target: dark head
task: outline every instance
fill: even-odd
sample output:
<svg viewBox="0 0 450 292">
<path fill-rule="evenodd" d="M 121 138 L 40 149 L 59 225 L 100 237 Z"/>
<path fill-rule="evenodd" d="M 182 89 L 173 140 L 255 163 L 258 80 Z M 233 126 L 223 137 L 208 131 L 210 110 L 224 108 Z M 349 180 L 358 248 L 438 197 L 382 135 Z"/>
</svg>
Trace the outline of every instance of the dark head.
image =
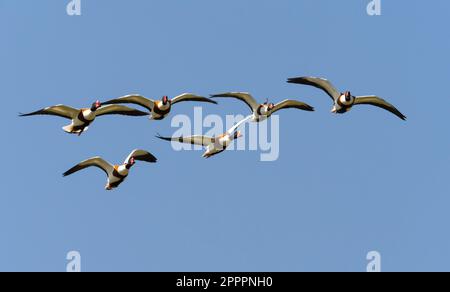
<svg viewBox="0 0 450 292">
<path fill-rule="evenodd" d="M 346 101 L 349 101 L 347 102 L 351 101 L 351 96 L 352 98 L 351 92 L 347 91 L 344 93 L 344 94 Z"/>
<path fill-rule="evenodd" d="M 97 110 L 102 106 L 101 102 L 97 100 L 96 102 L 92 104 L 91 111 L 95 112 Z"/>
<path fill-rule="evenodd" d="M 131 167 L 135 165 L 136 162 L 134 157 L 131 157 L 126 165 L 126 167 L 128 170 L 132 168 Z"/>
<path fill-rule="evenodd" d="M 163 105 L 167 105 L 169 103 L 169 99 L 168 96 L 163 96 L 162 101 Z"/>
</svg>

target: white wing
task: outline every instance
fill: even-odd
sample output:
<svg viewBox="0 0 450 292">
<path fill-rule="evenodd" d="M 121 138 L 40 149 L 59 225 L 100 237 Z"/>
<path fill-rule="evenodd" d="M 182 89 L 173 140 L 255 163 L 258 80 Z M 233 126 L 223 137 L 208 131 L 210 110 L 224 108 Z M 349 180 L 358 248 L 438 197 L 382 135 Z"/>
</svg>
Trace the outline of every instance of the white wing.
<svg viewBox="0 0 450 292">
<path fill-rule="evenodd" d="M 239 122 L 227 131 L 228 134 L 231 135 L 242 125 L 250 120 L 253 116 L 254 115 L 250 115 Z"/>
</svg>

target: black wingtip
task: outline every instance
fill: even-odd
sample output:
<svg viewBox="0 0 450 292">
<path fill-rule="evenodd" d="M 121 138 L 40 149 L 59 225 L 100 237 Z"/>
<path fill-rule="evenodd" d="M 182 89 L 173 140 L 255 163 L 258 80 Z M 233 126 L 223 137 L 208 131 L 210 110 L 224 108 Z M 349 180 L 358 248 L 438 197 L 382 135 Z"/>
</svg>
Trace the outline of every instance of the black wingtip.
<svg viewBox="0 0 450 292">
<path fill-rule="evenodd" d="M 219 98 L 224 97 L 224 94 L 210 94 L 210 98 Z"/>
<path fill-rule="evenodd" d="M 295 84 L 299 84 L 303 83 L 301 81 L 305 78 L 303 77 L 296 77 L 292 78 L 288 78 L 287 80 L 287 83 Z"/>
<path fill-rule="evenodd" d="M 406 116 L 400 112 L 398 111 L 394 114 L 402 120 L 405 121 L 407 120 L 407 116 Z"/>
<path fill-rule="evenodd" d="M 304 103 L 303 107 L 301 108 L 305 111 L 314 112 L 315 110 L 315 108 L 314 107 L 309 105 L 309 104 Z"/>
<path fill-rule="evenodd" d="M 144 117 L 149 116 L 150 116 L 150 113 L 145 112 L 141 111 L 139 111 L 138 116 L 142 117 L 146 116 Z"/>
<path fill-rule="evenodd" d="M 211 95 L 210 98 L 204 98 L 203 101 L 209 103 L 216 104 L 217 106 L 218 102 L 216 101 L 211 99 L 212 97 Z"/>
<path fill-rule="evenodd" d="M 158 132 L 157 135 L 155 135 L 156 138 L 167 141 L 172 141 L 172 139 L 170 138 L 165 137 L 161 136 Z"/>
<path fill-rule="evenodd" d="M 148 157 L 147 156 L 145 160 L 142 161 L 145 161 L 149 163 L 155 163 L 159 160 L 157 158 L 150 154 Z"/>
<path fill-rule="evenodd" d="M 109 101 L 101 102 L 101 104 L 102 106 L 107 105 L 111 105 L 120 104 L 120 103 L 113 100 L 107 100 Z"/>
<path fill-rule="evenodd" d="M 145 161 L 152 163 L 156 163 L 158 160 L 153 154 L 149 153 L 148 153 L 147 157 L 149 159 Z"/>
</svg>

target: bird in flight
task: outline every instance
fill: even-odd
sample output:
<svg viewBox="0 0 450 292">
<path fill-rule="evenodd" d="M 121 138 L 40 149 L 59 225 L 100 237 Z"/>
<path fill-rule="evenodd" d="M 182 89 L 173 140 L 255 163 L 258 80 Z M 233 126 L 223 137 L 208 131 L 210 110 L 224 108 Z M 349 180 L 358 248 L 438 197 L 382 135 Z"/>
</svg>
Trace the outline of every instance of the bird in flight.
<svg viewBox="0 0 450 292">
<path fill-rule="evenodd" d="M 280 110 L 285 109 L 293 108 L 306 111 L 314 111 L 314 108 L 305 103 L 299 101 L 291 100 L 285 100 L 277 104 L 271 103 L 267 100 L 265 103 L 261 104 L 257 102 L 253 96 L 248 93 L 238 92 L 229 92 L 231 93 L 226 93 L 211 95 L 212 98 L 232 98 L 240 100 L 247 104 L 250 108 L 252 112 L 251 120 L 254 122 L 259 122 L 263 121 L 267 119 L 273 114 Z"/>
<path fill-rule="evenodd" d="M 203 155 L 204 158 L 209 158 L 225 151 L 233 141 L 238 139 L 238 138 L 242 137 L 242 133 L 237 129 L 252 118 L 249 116 L 242 120 L 235 125 L 223 134 L 216 137 L 202 136 L 201 135 L 185 137 L 163 137 L 157 134 L 157 138 L 168 141 L 173 141 L 177 142 L 203 146 L 207 149 L 206 150 Z"/>
<path fill-rule="evenodd" d="M 133 150 L 130 154 L 125 160 L 123 164 L 117 165 L 113 165 L 106 161 L 100 157 L 94 157 L 86 160 L 78 164 L 63 174 L 64 177 L 68 176 L 76 172 L 80 171 L 89 167 L 96 167 L 102 170 L 106 173 L 107 177 L 107 184 L 105 187 L 106 190 L 112 190 L 117 187 L 128 177 L 130 169 L 135 165 L 136 161 L 142 161 L 150 163 L 156 163 L 157 159 L 150 153 L 146 151 L 142 150 Z"/>
<path fill-rule="evenodd" d="M 218 103 L 208 98 L 188 93 L 184 93 L 171 99 L 167 96 L 165 96 L 160 100 L 152 100 L 140 95 L 129 95 L 110 100 L 103 104 L 135 104 L 143 107 L 147 109 L 151 114 L 150 118 L 154 120 L 161 120 L 168 116 L 170 112 L 173 105 L 182 102 L 192 101 L 199 102 L 203 102 L 216 104 Z"/>
<path fill-rule="evenodd" d="M 312 77 L 299 77 L 288 79 L 288 83 L 300 84 L 305 85 L 312 86 L 322 90 L 328 94 L 332 99 L 334 104 L 331 113 L 343 114 L 351 110 L 354 105 L 372 105 L 386 110 L 392 113 L 401 119 L 406 121 L 406 116 L 401 113 L 397 108 L 383 99 L 379 97 L 374 95 L 366 96 L 353 96 L 350 91 L 340 92 L 332 85 L 330 81 L 322 78 Z"/>
<path fill-rule="evenodd" d="M 38 115 L 49 115 L 62 117 L 71 120 L 71 124 L 62 128 L 64 131 L 70 134 L 78 134 L 78 137 L 87 130 L 97 117 L 105 115 L 115 115 L 138 116 L 148 116 L 148 113 L 124 106 L 116 105 L 111 105 L 103 106 L 98 100 L 92 104 L 91 108 L 78 109 L 63 105 L 58 105 L 46 108 L 27 114 L 20 114 L 21 117 L 24 117 Z"/>
</svg>

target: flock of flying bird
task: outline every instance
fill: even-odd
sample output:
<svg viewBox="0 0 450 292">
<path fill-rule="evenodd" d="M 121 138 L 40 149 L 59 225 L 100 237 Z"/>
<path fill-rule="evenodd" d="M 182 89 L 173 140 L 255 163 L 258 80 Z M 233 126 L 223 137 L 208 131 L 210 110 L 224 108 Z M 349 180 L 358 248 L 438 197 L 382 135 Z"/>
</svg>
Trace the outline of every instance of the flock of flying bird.
<svg viewBox="0 0 450 292">
<path fill-rule="evenodd" d="M 243 124 L 250 121 L 255 122 L 260 122 L 267 119 L 279 110 L 292 108 L 307 111 L 314 111 L 314 108 L 305 103 L 294 100 L 285 100 L 277 104 L 267 102 L 260 104 L 250 94 L 238 92 L 227 93 L 212 95 L 208 98 L 186 93 L 171 99 L 165 96 L 160 100 L 152 100 L 140 95 L 130 95 L 104 102 L 96 101 L 90 108 L 78 109 L 62 105 L 58 105 L 42 109 L 35 112 L 19 115 L 23 116 L 46 115 L 58 116 L 71 120 L 71 124 L 62 128 L 67 133 L 80 135 L 86 131 L 96 118 L 105 115 L 148 116 L 153 120 L 162 120 L 168 116 L 173 106 L 180 102 L 200 102 L 218 104 L 212 99 L 219 98 L 231 98 L 239 100 L 250 106 L 251 114 L 220 136 L 212 137 L 205 136 L 173 137 L 163 137 L 158 135 L 157 137 L 163 140 L 204 146 L 206 150 L 202 157 L 208 158 L 225 151 L 232 142 L 242 136 L 238 128 Z M 387 110 L 401 119 L 406 120 L 405 116 L 391 104 L 377 96 L 354 96 L 348 91 L 340 92 L 327 79 L 312 77 L 288 78 L 288 83 L 307 85 L 321 89 L 331 97 L 333 102 L 332 113 L 342 114 L 351 110 L 354 105 L 360 105 L 364 104 L 371 105 Z M 67 176 L 89 167 L 97 167 L 104 171 L 107 176 L 106 190 L 111 190 L 118 187 L 127 177 L 131 169 L 138 160 L 150 163 L 156 163 L 158 159 L 146 150 L 133 150 L 122 164 L 116 165 L 111 164 L 100 157 L 93 157 L 78 164 L 62 175 Z M 148 111 L 142 111 L 128 107 L 121 104 L 132 104 L 140 106 Z"/>
</svg>

